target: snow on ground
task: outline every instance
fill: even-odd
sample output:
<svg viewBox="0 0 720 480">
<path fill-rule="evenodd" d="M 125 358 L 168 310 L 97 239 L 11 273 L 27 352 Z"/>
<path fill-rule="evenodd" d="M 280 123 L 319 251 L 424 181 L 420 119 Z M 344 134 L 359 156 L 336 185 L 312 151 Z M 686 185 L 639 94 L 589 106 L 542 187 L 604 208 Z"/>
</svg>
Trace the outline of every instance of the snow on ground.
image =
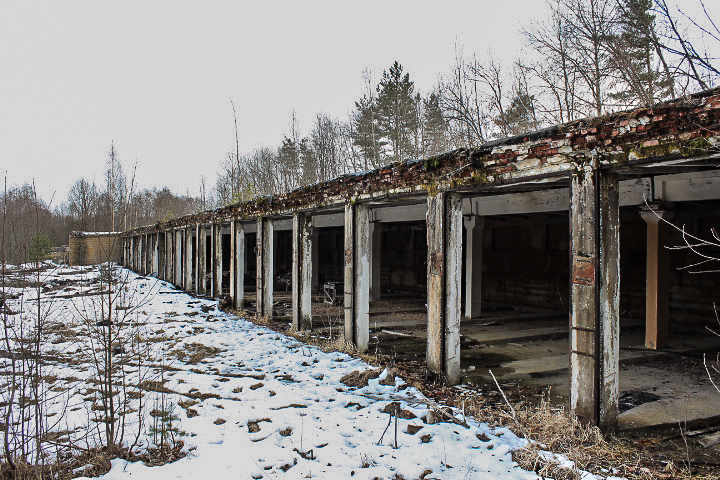
<svg viewBox="0 0 720 480">
<path fill-rule="evenodd" d="M 173 425 L 187 434 L 182 437 L 188 455 L 177 462 L 156 467 L 115 459 L 111 471 L 102 478 L 112 479 L 238 478 L 403 479 L 522 479 L 537 478 L 536 474 L 519 469 L 511 459 L 511 451 L 525 443 L 506 428 L 494 429 L 467 419 L 468 428 L 456 423 L 424 423 L 428 408 L 423 395 L 397 378 L 394 385 L 384 385 L 385 373 L 358 389 L 339 382 L 349 372 L 371 368 L 366 363 L 339 352 L 326 353 L 268 329 L 217 310 L 215 301 L 192 297 L 159 280 L 123 270 L 125 294 L 126 321 L 142 328 L 133 332 L 134 338 L 147 348 L 144 367 L 133 361 L 125 367 L 129 384 L 143 373 L 173 392 L 164 396 L 180 419 Z M 93 366 L 87 361 L 88 343 L 93 328 L 81 319 L 97 312 L 98 270 L 58 268 L 43 274 L 46 282 L 57 285 L 55 290 L 47 293 L 49 316 L 71 328 L 72 333 L 56 327 L 46 350 L 56 361 L 45 370 L 51 372 L 49 391 L 60 392 L 52 401 L 60 419 L 56 428 L 73 432 L 74 439 L 83 436 L 98 400 L 92 389 Z M 397 418 L 397 432 L 384 408 L 391 402 L 398 402 L 409 419 Z M 137 414 L 129 413 L 126 439 L 132 440 L 138 427 Z M 161 393 L 144 391 L 145 408 L 157 406 Z M 141 429 L 141 446 L 153 443 L 148 419 Z M 32 309 L 32 293 L 18 299 L 10 307 Z"/>
</svg>

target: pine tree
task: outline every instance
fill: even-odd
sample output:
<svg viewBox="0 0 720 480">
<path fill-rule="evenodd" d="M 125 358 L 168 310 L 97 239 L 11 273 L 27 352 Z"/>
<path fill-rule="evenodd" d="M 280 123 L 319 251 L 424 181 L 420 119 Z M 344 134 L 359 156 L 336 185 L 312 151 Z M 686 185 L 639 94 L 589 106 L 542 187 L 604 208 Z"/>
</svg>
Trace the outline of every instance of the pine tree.
<svg viewBox="0 0 720 480">
<path fill-rule="evenodd" d="M 413 98 L 414 84 L 410 79 L 408 73 L 403 74 L 403 68 L 396 60 L 388 71 L 384 71 L 382 80 L 377 88 L 378 95 L 377 106 L 378 123 L 383 136 L 387 140 L 390 147 L 392 160 L 404 160 L 413 152 L 413 140 L 415 131 L 418 127 L 418 123 L 415 108 L 415 103 Z"/>
<path fill-rule="evenodd" d="M 380 166 L 383 148 L 387 143 L 381 139 L 381 132 L 378 120 L 377 107 L 376 101 L 365 94 L 356 104 L 356 111 L 353 116 L 351 134 L 353 140 L 353 144 L 359 148 L 365 161 L 365 169 Z"/>
<path fill-rule="evenodd" d="M 440 105 L 439 96 L 433 92 L 424 101 L 423 130 L 423 151 L 424 155 L 434 155 L 442 153 L 448 149 L 448 130 L 447 121 L 444 116 Z"/>
<path fill-rule="evenodd" d="M 663 59 L 658 57 L 658 52 L 655 46 L 657 42 L 657 35 L 655 29 L 655 17 L 652 12 L 653 0 L 620 0 L 619 32 L 613 40 L 615 53 L 614 62 L 625 88 L 612 96 L 626 104 L 648 106 L 661 99 L 666 98 L 671 94 L 671 85 L 673 80 L 667 72 L 662 72 L 660 68 Z"/>
</svg>

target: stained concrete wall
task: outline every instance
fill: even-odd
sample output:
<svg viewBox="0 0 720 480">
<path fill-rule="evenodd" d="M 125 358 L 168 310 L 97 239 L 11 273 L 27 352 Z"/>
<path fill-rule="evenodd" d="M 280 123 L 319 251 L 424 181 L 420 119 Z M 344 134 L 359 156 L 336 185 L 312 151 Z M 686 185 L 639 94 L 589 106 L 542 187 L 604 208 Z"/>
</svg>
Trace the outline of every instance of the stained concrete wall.
<svg viewBox="0 0 720 480">
<path fill-rule="evenodd" d="M 74 266 L 93 265 L 108 262 L 122 263 L 123 244 L 119 233 L 72 232 L 69 238 L 69 263 Z"/>
</svg>

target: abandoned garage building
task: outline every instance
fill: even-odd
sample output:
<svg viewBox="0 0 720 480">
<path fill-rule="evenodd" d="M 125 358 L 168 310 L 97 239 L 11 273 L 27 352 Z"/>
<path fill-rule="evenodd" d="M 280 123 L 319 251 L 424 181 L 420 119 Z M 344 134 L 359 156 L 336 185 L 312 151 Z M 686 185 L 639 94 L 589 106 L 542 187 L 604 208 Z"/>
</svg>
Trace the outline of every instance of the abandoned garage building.
<svg viewBox="0 0 720 480">
<path fill-rule="evenodd" d="M 452 385 L 485 375 L 488 369 L 468 368 L 489 357 L 496 368 L 510 352 L 522 350 L 525 356 L 508 369 L 518 372 L 531 361 L 537 377 L 560 371 L 566 380 L 571 411 L 603 427 L 614 428 L 618 421 L 620 357 L 664 350 L 694 326 L 701 330 L 715 322 L 713 303 L 720 283 L 717 273 L 690 273 L 718 268 L 701 263 L 704 247 L 670 249 L 711 241 L 720 224 L 720 88 L 646 108 L 577 121 L 420 160 L 410 160 L 273 195 L 123 232 L 124 264 L 140 274 L 154 273 L 182 289 L 215 298 L 227 293 L 237 309 L 253 307 L 259 317 L 290 315 L 295 329 L 331 329 L 362 351 L 388 344 L 423 359 L 430 370 Z M 687 348 L 720 350 L 718 339 L 706 333 Z M 518 344 L 519 340 L 548 339 L 542 348 Z M 624 342 L 637 342 L 626 349 Z"/>
</svg>

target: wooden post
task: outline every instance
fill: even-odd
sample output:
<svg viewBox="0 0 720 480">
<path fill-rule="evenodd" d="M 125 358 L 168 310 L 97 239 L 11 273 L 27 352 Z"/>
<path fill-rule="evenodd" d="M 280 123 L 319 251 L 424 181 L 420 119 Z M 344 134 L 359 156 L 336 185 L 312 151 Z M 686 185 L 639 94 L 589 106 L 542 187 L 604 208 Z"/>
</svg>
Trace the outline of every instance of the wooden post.
<svg viewBox="0 0 720 480">
<path fill-rule="evenodd" d="M 645 346 L 650 349 L 660 349 L 667 345 L 668 337 L 669 315 L 668 309 L 669 305 L 668 299 L 669 293 L 669 257 L 667 248 L 669 235 L 669 225 L 664 220 L 668 220 L 672 217 L 671 213 L 651 204 L 650 208 L 643 207 L 640 213 L 647 226 L 647 241 L 646 294 L 646 335 Z"/>
<path fill-rule="evenodd" d="M 571 317 L 571 409 L 576 415 L 589 420 L 605 429 L 613 429 L 617 423 L 619 356 L 619 201 L 617 174 L 602 172 L 593 164 L 587 163 L 571 176 L 571 215 L 572 263 Z"/>
</svg>

